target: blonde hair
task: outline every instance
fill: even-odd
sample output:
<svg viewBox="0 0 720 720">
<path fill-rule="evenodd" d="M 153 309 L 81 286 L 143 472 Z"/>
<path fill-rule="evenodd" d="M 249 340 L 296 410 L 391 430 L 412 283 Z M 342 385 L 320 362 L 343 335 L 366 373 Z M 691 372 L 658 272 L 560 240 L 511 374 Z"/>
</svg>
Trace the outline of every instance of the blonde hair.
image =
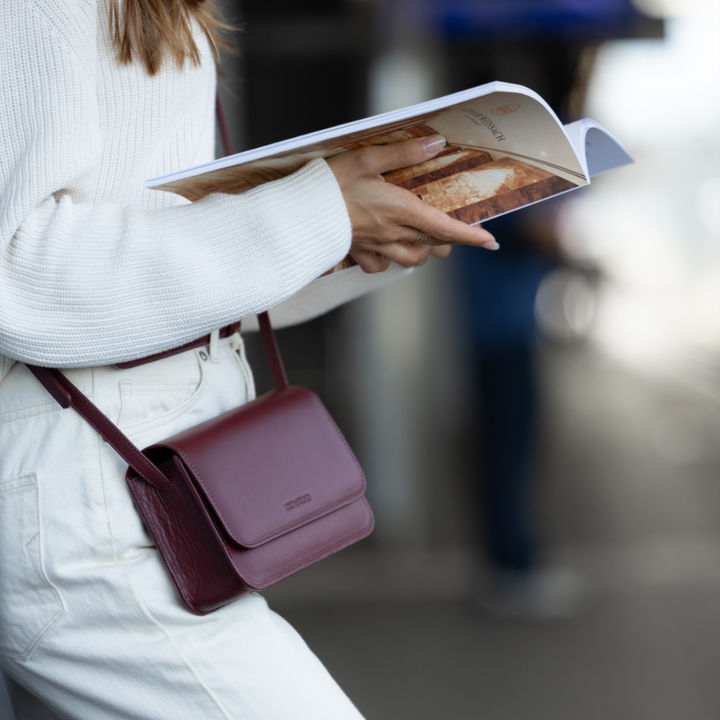
<svg viewBox="0 0 720 720">
<path fill-rule="evenodd" d="M 222 18 L 214 0 L 124 0 L 122 14 L 119 8 L 119 0 L 110 0 L 110 33 L 121 63 L 130 65 L 137 57 L 144 64 L 148 74 L 152 76 L 156 74 L 168 56 L 172 58 L 178 66 L 182 67 L 188 58 L 196 66 L 200 61 L 200 54 L 192 33 L 192 20 L 196 21 L 209 39 L 215 59 L 218 59 L 220 48 L 231 50 L 221 37 L 221 32 L 232 28 Z"/>
</svg>

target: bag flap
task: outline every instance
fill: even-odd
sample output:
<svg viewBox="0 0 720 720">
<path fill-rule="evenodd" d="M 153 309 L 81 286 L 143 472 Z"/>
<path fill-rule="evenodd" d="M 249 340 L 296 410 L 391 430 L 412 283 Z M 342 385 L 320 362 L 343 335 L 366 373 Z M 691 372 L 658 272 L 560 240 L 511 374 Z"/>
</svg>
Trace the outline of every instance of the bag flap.
<svg viewBox="0 0 720 720">
<path fill-rule="evenodd" d="M 306 388 L 287 386 L 279 390 L 274 390 L 240 407 L 191 428 L 145 450 L 149 457 L 156 460 L 169 450 L 180 457 L 222 526 L 233 541 L 246 548 L 256 547 L 349 503 L 364 494 L 365 480 L 361 468 L 338 428 L 317 396 Z"/>
</svg>

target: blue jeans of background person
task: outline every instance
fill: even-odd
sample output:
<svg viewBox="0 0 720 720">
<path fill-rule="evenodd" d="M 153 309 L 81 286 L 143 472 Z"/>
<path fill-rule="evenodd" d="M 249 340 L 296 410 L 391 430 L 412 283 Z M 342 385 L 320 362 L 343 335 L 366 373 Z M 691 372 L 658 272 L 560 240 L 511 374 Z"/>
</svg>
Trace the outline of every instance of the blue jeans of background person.
<svg viewBox="0 0 720 720">
<path fill-rule="evenodd" d="M 538 535 L 533 507 L 532 470 L 537 422 L 537 403 L 535 298 L 541 281 L 553 264 L 547 256 L 522 242 L 522 231 L 510 215 L 488 223 L 487 227 L 501 242 L 501 250 L 492 253 L 474 248 L 461 248 L 455 254 L 462 287 L 467 333 L 471 354 L 477 464 L 475 480 L 476 510 L 483 550 L 493 570 L 526 573 L 536 567 L 538 555 Z"/>
<path fill-rule="evenodd" d="M 476 497 L 481 521 L 483 546 L 493 569 L 523 572 L 532 570 L 537 563 L 538 541 L 534 514 L 531 482 L 536 430 L 537 393 L 533 342 L 526 344 L 475 352 L 474 361 L 475 390 L 473 399 L 479 426 L 477 453 Z"/>
</svg>

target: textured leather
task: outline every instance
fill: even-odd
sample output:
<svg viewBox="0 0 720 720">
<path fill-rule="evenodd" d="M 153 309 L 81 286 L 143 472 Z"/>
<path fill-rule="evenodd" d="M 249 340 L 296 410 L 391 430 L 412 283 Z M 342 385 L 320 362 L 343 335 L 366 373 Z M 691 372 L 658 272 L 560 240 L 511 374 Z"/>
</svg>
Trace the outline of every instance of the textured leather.
<svg viewBox="0 0 720 720">
<path fill-rule="evenodd" d="M 361 469 L 330 416 L 315 395 L 302 387 L 287 386 L 146 449 L 145 453 L 156 462 L 170 480 L 170 486 L 160 491 L 145 482 L 129 467 L 126 479 L 137 507 L 151 533 L 187 608 L 202 615 L 252 590 L 262 590 L 366 537 L 373 529 L 373 515 L 363 496 L 365 482 Z"/>
<path fill-rule="evenodd" d="M 170 481 L 166 490 L 158 490 L 129 470 L 127 476 L 128 485 L 137 509 L 150 533 L 185 606 L 195 614 L 206 614 L 251 591 L 237 576 L 213 528 L 212 519 L 205 510 L 202 500 L 188 483 L 184 482 L 178 472 L 175 457 L 170 457 L 159 466 Z"/>
<path fill-rule="evenodd" d="M 336 425 L 317 396 L 305 388 L 289 385 L 267 313 L 261 314 L 261 333 L 268 363 L 278 387 L 259 398 L 140 451 L 85 395 L 57 370 L 27 366 L 62 405 L 68 401 L 99 432 L 130 466 L 125 477 L 137 508 L 153 538 L 185 605 L 194 613 L 205 614 L 253 590 L 264 589 L 367 536 L 373 529 L 373 515 L 364 497 L 365 481 L 361 468 Z"/>
</svg>

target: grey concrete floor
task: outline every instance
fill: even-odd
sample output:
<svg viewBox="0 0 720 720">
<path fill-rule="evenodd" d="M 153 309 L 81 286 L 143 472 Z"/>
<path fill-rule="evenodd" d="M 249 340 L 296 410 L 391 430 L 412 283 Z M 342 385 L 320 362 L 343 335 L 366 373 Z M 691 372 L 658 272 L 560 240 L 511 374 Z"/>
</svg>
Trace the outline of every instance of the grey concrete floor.
<svg viewBox="0 0 720 720">
<path fill-rule="evenodd" d="M 720 472 L 718 407 L 711 388 L 690 389 L 680 378 L 663 378 L 632 371 L 591 348 L 548 348 L 542 354 L 544 414 L 537 480 L 548 562 L 573 568 L 584 576 L 591 591 L 586 612 L 573 621 L 550 623 L 498 620 L 476 613 L 469 599 L 473 557 L 463 545 L 423 551 L 374 554 L 346 552 L 267 592 L 271 604 L 294 624 L 369 720 L 476 720 L 714 720 L 720 717 Z"/>
</svg>

